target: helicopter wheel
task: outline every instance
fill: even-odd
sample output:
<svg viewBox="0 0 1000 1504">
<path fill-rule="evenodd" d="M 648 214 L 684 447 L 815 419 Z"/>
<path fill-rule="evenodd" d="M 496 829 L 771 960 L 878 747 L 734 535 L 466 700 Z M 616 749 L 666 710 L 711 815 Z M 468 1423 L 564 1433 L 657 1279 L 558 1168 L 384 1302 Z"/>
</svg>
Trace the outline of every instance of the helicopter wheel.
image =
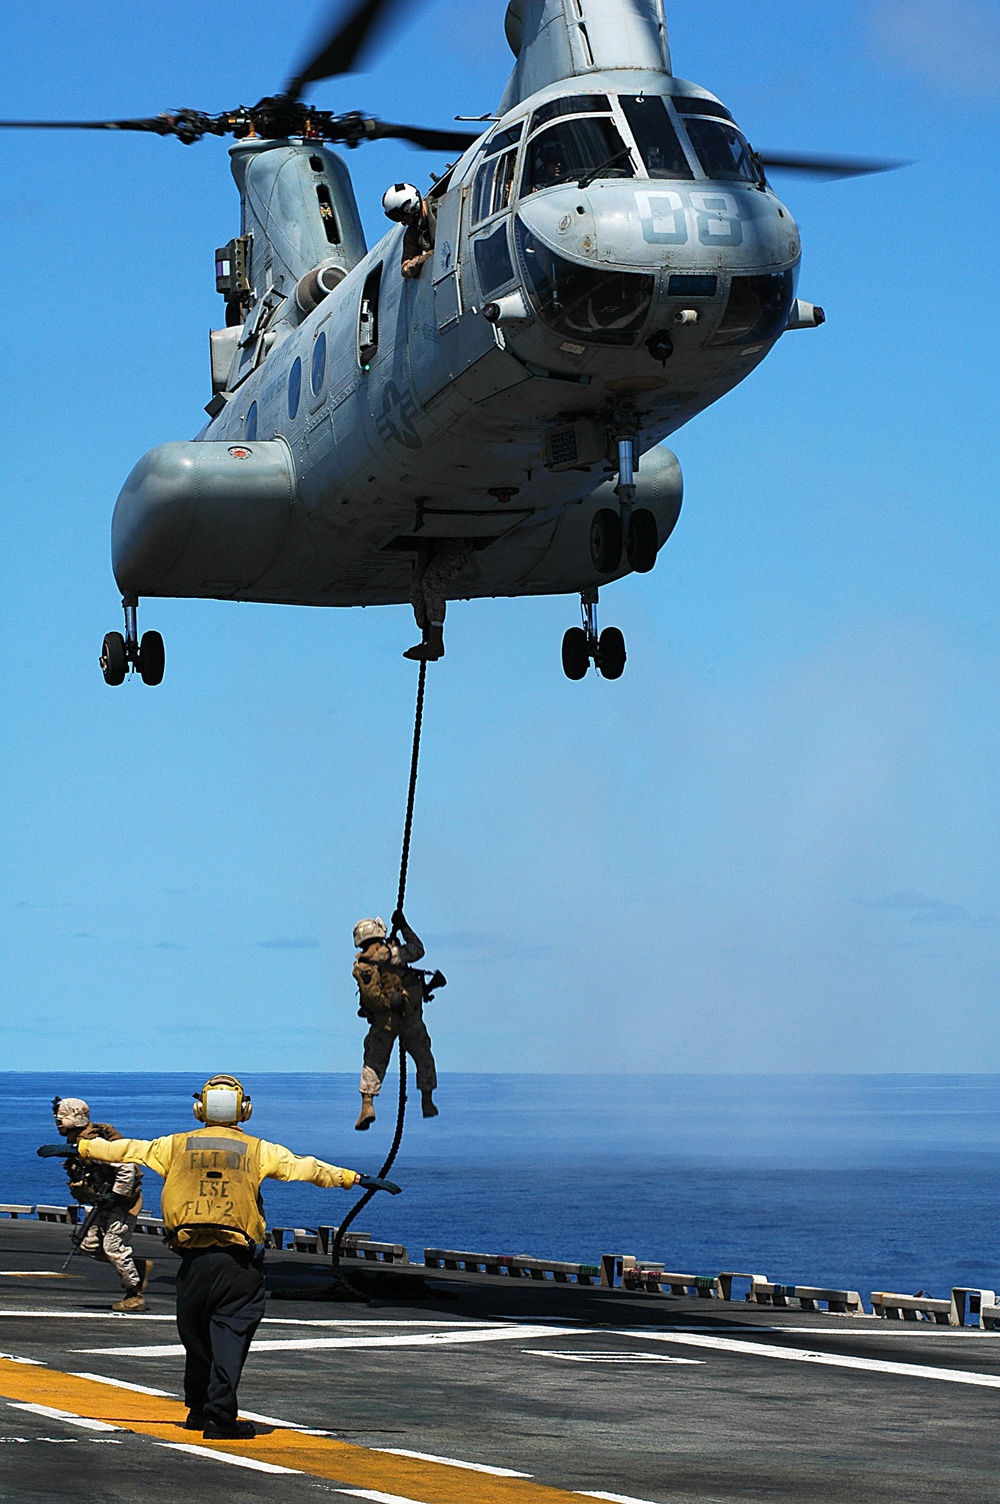
<svg viewBox="0 0 1000 1504">
<path fill-rule="evenodd" d="M 595 568 L 602 574 L 612 574 L 620 567 L 623 545 L 623 534 L 620 513 L 609 508 L 601 508 L 595 513 L 591 523 L 590 536 L 591 557 Z"/>
<path fill-rule="evenodd" d="M 565 675 L 572 680 L 582 680 L 586 675 L 589 667 L 590 655 L 586 634 L 582 628 L 574 627 L 567 630 L 562 640 L 562 664 Z"/>
<path fill-rule="evenodd" d="M 116 686 L 123 683 L 127 672 L 127 661 L 124 637 L 120 632 L 112 631 L 105 635 L 99 662 L 105 682 L 109 685 Z"/>
<path fill-rule="evenodd" d="M 163 678 L 165 665 L 165 651 L 163 639 L 160 633 L 155 631 L 148 631 L 143 634 L 139 645 L 138 666 L 140 675 L 144 683 L 151 686 L 160 684 Z"/>
<path fill-rule="evenodd" d="M 624 670 L 627 657 L 624 635 L 617 627 L 607 627 L 600 634 L 596 657 L 596 661 L 599 672 L 605 678 L 611 680 L 620 678 Z"/>
<path fill-rule="evenodd" d="M 654 514 L 647 509 L 641 508 L 632 512 L 629 523 L 626 548 L 629 565 L 635 572 L 650 572 L 655 565 L 659 543 L 657 523 Z"/>
</svg>

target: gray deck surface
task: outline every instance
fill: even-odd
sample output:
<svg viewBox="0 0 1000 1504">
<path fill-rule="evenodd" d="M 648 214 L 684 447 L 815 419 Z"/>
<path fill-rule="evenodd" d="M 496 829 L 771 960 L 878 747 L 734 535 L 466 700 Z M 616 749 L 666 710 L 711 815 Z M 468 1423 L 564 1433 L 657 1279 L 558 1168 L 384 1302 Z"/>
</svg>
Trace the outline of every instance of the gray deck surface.
<svg viewBox="0 0 1000 1504">
<path fill-rule="evenodd" d="M 111 1270 L 77 1256 L 58 1278 L 69 1244 L 66 1226 L 2 1220 L 0 1237 L 0 1501 L 197 1501 L 225 1493 L 271 1504 L 328 1494 L 385 1501 L 557 1504 L 574 1493 L 666 1504 L 757 1499 L 857 1504 L 873 1501 L 990 1501 L 1000 1499 L 1000 1334 L 754 1308 L 747 1305 L 428 1272 L 427 1283 L 387 1271 L 375 1277 L 371 1304 L 271 1299 L 239 1391 L 243 1411 L 273 1418 L 258 1442 L 209 1446 L 179 1425 L 174 1405 L 123 1388 L 123 1401 L 147 1406 L 156 1435 L 130 1430 L 128 1416 L 83 1428 L 85 1386 L 108 1397 L 107 1387 L 62 1376 L 85 1374 L 181 1396 L 182 1359 L 172 1324 L 174 1258 L 151 1236 L 136 1237 L 136 1251 L 156 1259 L 145 1316 L 112 1315 L 118 1284 Z M 273 1252 L 268 1263 L 271 1290 L 316 1286 L 328 1272 L 323 1258 Z M 406 1488 L 390 1447 L 442 1459 L 416 1468 Z M 348 1453 L 333 1440 L 304 1441 L 295 1428 L 316 1428 L 354 1446 Z M 303 1468 L 285 1446 L 320 1447 Z M 21 1407 L 44 1391 L 54 1415 Z M 528 1477 L 510 1478 L 480 1469 L 507 1469 Z M 195 1453 L 170 1450 L 171 1436 Z"/>
</svg>

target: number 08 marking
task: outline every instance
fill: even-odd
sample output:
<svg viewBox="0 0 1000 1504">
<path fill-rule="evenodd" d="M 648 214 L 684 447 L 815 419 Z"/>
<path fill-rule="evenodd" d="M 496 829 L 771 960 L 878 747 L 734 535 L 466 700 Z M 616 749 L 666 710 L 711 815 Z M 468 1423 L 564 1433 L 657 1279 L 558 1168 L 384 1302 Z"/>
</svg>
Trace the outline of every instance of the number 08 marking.
<svg viewBox="0 0 1000 1504">
<path fill-rule="evenodd" d="M 715 191 L 692 191 L 686 196 L 672 189 L 653 192 L 639 191 L 635 194 L 646 243 L 679 245 L 687 243 L 690 234 L 689 221 L 691 221 L 698 239 L 703 244 L 717 246 L 735 246 L 742 243 L 742 230 L 737 202 L 732 195 Z"/>
</svg>

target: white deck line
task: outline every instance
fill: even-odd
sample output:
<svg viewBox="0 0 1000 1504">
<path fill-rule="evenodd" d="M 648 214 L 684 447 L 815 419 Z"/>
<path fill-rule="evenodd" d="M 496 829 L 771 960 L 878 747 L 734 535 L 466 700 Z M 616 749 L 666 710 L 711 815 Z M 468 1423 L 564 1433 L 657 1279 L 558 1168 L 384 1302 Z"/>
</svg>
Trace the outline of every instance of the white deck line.
<svg viewBox="0 0 1000 1504">
<path fill-rule="evenodd" d="M 445 1465 L 501 1477 L 530 1478 L 531 1474 L 507 1468 L 459 1460 L 449 1457 L 402 1448 L 383 1448 L 371 1448 L 372 1451 Z"/>
<path fill-rule="evenodd" d="M 377 1504 L 419 1504 L 419 1501 L 415 1501 L 406 1497 L 373 1490 L 340 1488 L 333 1491 L 352 1497 L 365 1499 Z"/>
<path fill-rule="evenodd" d="M 313 1338 L 266 1339 L 254 1341 L 253 1353 L 295 1351 L 457 1346 L 488 1342 L 534 1339 L 545 1336 L 577 1336 L 579 1328 L 565 1329 L 530 1325 L 518 1326 L 511 1325 L 500 1328 L 449 1330 L 412 1335 L 331 1337 Z M 145 1357 L 181 1356 L 185 1351 L 181 1344 L 143 1346 L 123 1346 L 76 1349 L 72 1351 L 87 1354 Z"/>
<path fill-rule="evenodd" d="M 628 1496 L 615 1493 L 600 1491 L 573 1491 L 580 1497 L 609 1501 L 613 1504 L 652 1504 L 652 1501 L 638 1499 L 632 1496 Z"/>
<path fill-rule="evenodd" d="M 239 1466 L 251 1470 L 274 1474 L 287 1474 L 304 1477 L 303 1471 L 193 1444 L 158 1442 L 157 1445 L 201 1458 L 206 1458 Z"/>
<path fill-rule="evenodd" d="M 165 1391 L 161 1389 L 130 1382 L 91 1372 L 85 1371 L 71 1374 L 70 1376 L 96 1382 L 125 1390 L 136 1392 L 155 1397 L 164 1397 L 174 1399 L 180 1398 L 176 1392 Z"/>
<path fill-rule="evenodd" d="M 87 1430 L 110 1432 L 119 1431 L 124 1428 L 106 1422 L 81 1416 L 56 1408 L 34 1403 L 18 1402 L 7 1400 L 8 1407 L 28 1412 L 50 1419 L 56 1419 Z"/>
<path fill-rule="evenodd" d="M 264 1317 L 261 1325 L 294 1326 L 324 1328 L 424 1328 L 465 1330 L 500 1329 L 504 1324 L 488 1320 L 468 1321 L 445 1318 L 439 1321 L 424 1320 L 386 1319 L 361 1320 L 355 1319 L 325 1319 Z M 37 1310 L 19 1308 L 12 1310 L 0 1309 L 0 1317 L 14 1318 L 21 1317 L 36 1319 L 70 1319 L 80 1321 L 113 1321 L 130 1325 L 141 1322 L 176 1323 L 174 1314 L 96 1312 L 59 1309 Z"/>
<path fill-rule="evenodd" d="M 981 1387 L 1000 1388 L 1000 1376 L 956 1369 L 875 1359 L 739 1340 L 690 1334 L 644 1333 L 632 1332 L 632 1336 L 645 1340 L 673 1343 L 731 1353 L 912 1378 L 920 1378 Z"/>
</svg>

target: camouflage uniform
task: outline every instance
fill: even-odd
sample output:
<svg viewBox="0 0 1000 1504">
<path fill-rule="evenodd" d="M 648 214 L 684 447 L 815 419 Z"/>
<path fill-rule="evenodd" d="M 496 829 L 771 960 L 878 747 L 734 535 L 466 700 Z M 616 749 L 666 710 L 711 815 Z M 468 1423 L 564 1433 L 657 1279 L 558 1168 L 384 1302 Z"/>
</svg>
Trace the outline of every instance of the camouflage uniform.
<svg viewBox="0 0 1000 1504">
<path fill-rule="evenodd" d="M 85 1162 L 75 1155 L 66 1161 L 69 1190 L 77 1202 L 83 1205 L 98 1204 L 100 1208 L 80 1245 L 81 1252 L 97 1260 L 109 1262 L 114 1268 L 126 1293 L 139 1288 L 141 1280 L 134 1261 L 131 1243 L 137 1215 L 142 1206 L 141 1173 L 135 1164 L 99 1164 L 95 1161 Z M 79 1133 L 80 1140 L 100 1138 L 112 1142 L 123 1137 L 111 1124 L 89 1123 Z"/>
<path fill-rule="evenodd" d="M 410 597 L 417 626 L 423 632 L 429 626 L 443 626 L 446 612 L 445 585 L 466 567 L 471 557 L 471 546 L 467 541 L 452 539 L 439 544 L 431 560 L 423 571 L 414 573 Z"/>
<path fill-rule="evenodd" d="M 422 976 L 408 969 L 424 956 L 424 946 L 405 922 L 401 927 L 404 943 L 385 941 L 367 945 L 359 954 L 352 970 L 360 992 L 359 1014 L 369 1019 L 370 1026 L 364 1042 L 364 1059 L 359 1088 L 362 1096 L 377 1097 L 397 1038 L 401 1038 L 405 1049 L 415 1063 L 417 1088 L 422 1092 L 431 1092 L 437 1087 L 437 1079 L 430 1038 L 422 1017 L 424 989 Z"/>
</svg>

